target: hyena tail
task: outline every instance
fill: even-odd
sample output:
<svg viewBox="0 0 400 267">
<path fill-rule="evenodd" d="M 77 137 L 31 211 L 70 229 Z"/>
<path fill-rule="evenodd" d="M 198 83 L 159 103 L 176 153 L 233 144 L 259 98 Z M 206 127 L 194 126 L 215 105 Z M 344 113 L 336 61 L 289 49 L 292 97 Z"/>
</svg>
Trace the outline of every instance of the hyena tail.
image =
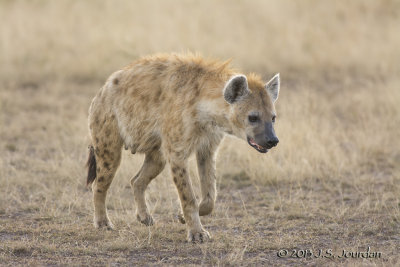
<svg viewBox="0 0 400 267">
<path fill-rule="evenodd" d="M 91 144 L 89 147 L 89 154 L 87 162 L 88 172 L 87 181 L 87 185 L 89 185 L 93 183 L 96 178 L 96 160 L 94 150 L 94 148 Z"/>
</svg>

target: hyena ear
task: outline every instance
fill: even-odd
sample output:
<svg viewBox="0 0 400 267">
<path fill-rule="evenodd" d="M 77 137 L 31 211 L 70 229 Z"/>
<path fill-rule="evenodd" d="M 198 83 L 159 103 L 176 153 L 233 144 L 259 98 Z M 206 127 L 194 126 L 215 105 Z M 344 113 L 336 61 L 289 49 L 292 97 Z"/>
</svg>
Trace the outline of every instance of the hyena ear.
<svg viewBox="0 0 400 267">
<path fill-rule="evenodd" d="M 268 81 L 265 85 L 266 90 L 267 92 L 270 96 L 273 102 L 275 102 L 278 98 L 280 87 L 280 77 L 278 72 L 269 82 Z"/>
<path fill-rule="evenodd" d="M 246 95 L 249 92 L 247 79 L 245 75 L 235 75 L 227 82 L 223 90 L 224 98 L 228 103 L 232 104 L 236 102 L 242 97 Z"/>
</svg>

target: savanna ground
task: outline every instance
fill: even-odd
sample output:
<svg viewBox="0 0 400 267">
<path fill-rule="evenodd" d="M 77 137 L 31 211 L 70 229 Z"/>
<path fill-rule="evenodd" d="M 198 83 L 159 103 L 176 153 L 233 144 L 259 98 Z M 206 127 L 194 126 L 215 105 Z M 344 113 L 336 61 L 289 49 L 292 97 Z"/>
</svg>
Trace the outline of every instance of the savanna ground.
<svg viewBox="0 0 400 267">
<path fill-rule="evenodd" d="M 160 265 L 351 265 L 400 265 L 400 235 L 400 3 L 396 1 L 113 1 L 4 1 L 0 1 L 0 82 L 0 265 L 145 265 L 149 264 Z M 276 130 L 281 143 L 267 154 L 259 154 L 245 142 L 227 137 L 220 148 L 217 163 L 219 197 L 213 214 L 201 220 L 214 239 L 208 244 L 187 244 L 185 226 L 178 223 L 175 217 L 179 209 L 178 197 L 167 168 L 149 187 L 147 198 L 151 212 L 157 221 L 154 227 L 146 227 L 137 222 L 129 180 L 140 168 L 143 157 L 124 152 L 122 164 L 110 189 L 108 207 L 111 219 L 116 226 L 116 231 L 100 231 L 93 228 L 91 191 L 85 186 L 85 165 L 88 144 L 87 111 L 92 98 L 110 73 L 142 55 L 154 53 L 186 50 L 199 52 L 207 57 L 232 58 L 234 66 L 247 72 L 255 71 L 267 79 L 277 72 L 281 73 L 281 93 L 277 105 L 278 116 Z M 331 249 L 334 255 L 341 255 L 343 249 L 351 251 L 367 251 L 383 253 L 379 259 L 311 258 L 278 258 L 279 249 L 323 251 Z M 190 172 L 197 191 L 199 187 L 196 167 L 192 158 Z"/>
</svg>

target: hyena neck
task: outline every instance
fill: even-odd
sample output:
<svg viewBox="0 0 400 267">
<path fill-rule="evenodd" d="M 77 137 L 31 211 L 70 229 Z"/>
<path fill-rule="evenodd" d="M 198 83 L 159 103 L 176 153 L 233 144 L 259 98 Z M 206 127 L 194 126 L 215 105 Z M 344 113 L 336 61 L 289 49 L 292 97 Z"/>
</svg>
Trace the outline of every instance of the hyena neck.
<svg viewBox="0 0 400 267">
<path fill-rule="evenodd" d="M 202 100 L 197 104 L 198 118 L 201 124 L 205 124 L 212 123 L 214 127 L 218 130 L 227 134 L 233 134 L 234 128 L 229 119 L 230 112 L 230 108 L 228 103 L 227 103 L 222 99 L 215 98 L 217 99 L 212 99 Z"/>
</svg>

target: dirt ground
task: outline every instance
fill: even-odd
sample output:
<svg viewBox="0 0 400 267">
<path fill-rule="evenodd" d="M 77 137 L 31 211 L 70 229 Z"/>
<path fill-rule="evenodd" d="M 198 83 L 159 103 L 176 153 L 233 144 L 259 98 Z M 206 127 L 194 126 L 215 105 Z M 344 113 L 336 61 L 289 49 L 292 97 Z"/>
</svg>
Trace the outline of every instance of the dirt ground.
<svg viewBox="0 0 400 267">
<path fill-rule="evenodd" d="M 162 265 L 339 266 L 399 266 L 400 243 L 400 58 L 398 30 L 400 23 L 400 7 L 397 1 L 307 2 L 281 1 L 216 2 L 140 1 L 133 3 L 122 1 L 2 1 L 0 5 L 1 26 L 0 67 L 0 266 L 36 265 Z M 259 154 L 246 143 L 227 136 L 220 148 L 217 160 L 218 197 L 214 212 L 201 220 L 212 236 L 212 241 L 204 244 L 186 243 L 186 226 L 178 223 L 179 201 L 168 168 L 148 186 L 147 201 L 156 225 L 147 227 L 137 222 L 129 180 L 140 168 L 144 156 L 124 152 L 121 166 L 111 186 L 107 204 L 110 217 L 116 227 L 113 231 L 95 230 L 92 223 L 92 193 L 85 183 L 88 136 L 87 118 L 90 102 L 109 74 L 140 56 L 151 53 L 185 50 L 198 51 L 205 56 L 234 59 L 232 65 L 246 72 L 257 72 L 267 79 L 277 72 L 281 74 L 281 93 L 278 100 L 276 130 L 281 143 L 267 154 Z M 190 173 L 198 196 L 199 184 L 195 160 L 190 159 Z"/>
</svg>

